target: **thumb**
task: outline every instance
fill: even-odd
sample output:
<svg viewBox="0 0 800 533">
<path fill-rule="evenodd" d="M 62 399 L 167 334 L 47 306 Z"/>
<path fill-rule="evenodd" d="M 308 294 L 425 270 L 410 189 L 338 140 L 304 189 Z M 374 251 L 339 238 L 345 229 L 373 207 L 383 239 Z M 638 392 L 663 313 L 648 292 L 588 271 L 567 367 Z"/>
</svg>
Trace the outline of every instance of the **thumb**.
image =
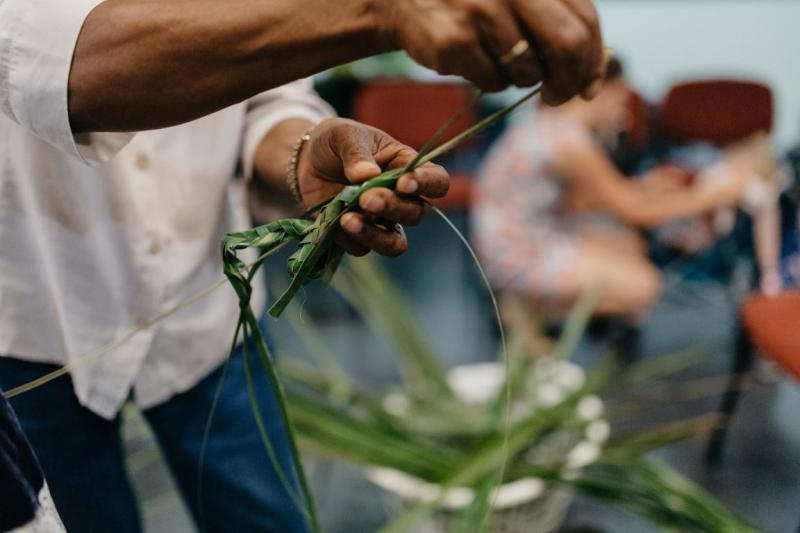
<svg viewBox="0 0 800 533">
<path fill-rule="evenodd" d="M 376 161 L 373 153 L 374 139 L 370 131 L 365 128 L 349 128 L 348 134 L 340 136 L 337 148 L 342 163 L 345 176 L 350 183 L 359 183 L 375 177 L 381 174 L 382 170 Z"/>
</svg>

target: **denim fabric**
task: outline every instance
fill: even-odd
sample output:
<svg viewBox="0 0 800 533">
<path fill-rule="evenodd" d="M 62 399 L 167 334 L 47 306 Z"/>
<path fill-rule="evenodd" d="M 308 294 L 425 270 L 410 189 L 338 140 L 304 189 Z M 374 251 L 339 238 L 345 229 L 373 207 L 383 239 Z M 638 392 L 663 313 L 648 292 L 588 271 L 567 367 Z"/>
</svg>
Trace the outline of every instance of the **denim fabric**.
<svg viewBox="0 0 800 533">
<path fill-rule="evenodd" d="M 0 391 L 0 532 L 16 529 L 32 521 L 39 506 L 38 498 L 43 485 L 43 480 L 40 468 L 12 410 Z"/>
<path fill-rule="evenodd" d="M 303 514 L 291 500 L 270 461 L 260 438 L 248 397 L 243 367 L 243 355 L 240 347 L 232 357 L 207 446 L 203 478 L 202 503 L 198 506 L 198 466 L 203 435 L 213 398 L 222 373 L 221 367 L 190 390 L 143 413 L 155 434 L 168 465 L 197 523 L 207 532 L 306 533 L 307 527 Z M 68 377 L 56 381 L 16 398 L 11 402 L 39 460 L 64 523 L 69 533 L 139 533 L 141 528 L 137 503 L 125 468 L 119 418 L 109 422 L 79 405 Z M 288 473 L 296 495 L 299 491 L 290 459 L 287 437 L 276 403 L 255 355 L 251 354 L 258 400 L 267 429 L 283 470 Z M 45 374 L 55 367 L 0 357 L 0 387 L 9 388 Z"/>
</svg>

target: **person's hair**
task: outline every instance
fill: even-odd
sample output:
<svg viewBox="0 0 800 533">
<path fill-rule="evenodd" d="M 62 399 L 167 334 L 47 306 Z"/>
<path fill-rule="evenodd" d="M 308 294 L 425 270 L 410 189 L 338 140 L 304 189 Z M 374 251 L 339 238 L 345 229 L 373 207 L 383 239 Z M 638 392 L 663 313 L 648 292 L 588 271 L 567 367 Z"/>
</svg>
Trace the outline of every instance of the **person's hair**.
<svg viewBox="0 0 800 533">
<path fill-rule="evenodd" d="M 615 57 L 611 57 L 608 62 L 606 68 L 604 79 L 605 82 L 610 82 L 615 81 L 621 78 L 625 75 L 624 67 L 622 63 L 619 59 Z"/>
</svg>

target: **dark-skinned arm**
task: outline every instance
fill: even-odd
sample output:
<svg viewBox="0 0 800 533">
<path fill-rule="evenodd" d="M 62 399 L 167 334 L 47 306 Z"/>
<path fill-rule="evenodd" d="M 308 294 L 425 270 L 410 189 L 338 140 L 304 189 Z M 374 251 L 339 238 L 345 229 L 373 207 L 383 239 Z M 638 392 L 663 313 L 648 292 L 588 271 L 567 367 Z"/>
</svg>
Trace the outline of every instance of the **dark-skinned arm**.
<svg viewBox="0 0 800 533">
<path fill-rule="evenodd" d="M 69 113 L 73 131 L 135 131 L 169 126 L 189 121 L 234 104 L 263 91 L 358 58 L 388 50 L 390 45 L 378 32 L 381 0 L 302 0 L 169 0 L 107 0 L 90 12 L 79 35 L 69 80 Z"/>
<path fill-rule="evenodd" d="M 512 84 L 523 86 L 545 81 L 543 96 L 547 102 L 560 103 L 579 93 L 590 95 L 596 92 L 604 64 L 601 34 L 597 15 L 591 0 L 356 0 L 105 0 L 88 14 L 78 37 L 69 78 L 69 116 L 73 132 L 102 131 L 133 131 L 163 127 L 189 121 L 243 100 L 261 92 L 349 61 L 395 49 L 404 49 L 419 62 L 442 73 L 463 76 L 486 90 L 497 90 Z"/>
</svg>

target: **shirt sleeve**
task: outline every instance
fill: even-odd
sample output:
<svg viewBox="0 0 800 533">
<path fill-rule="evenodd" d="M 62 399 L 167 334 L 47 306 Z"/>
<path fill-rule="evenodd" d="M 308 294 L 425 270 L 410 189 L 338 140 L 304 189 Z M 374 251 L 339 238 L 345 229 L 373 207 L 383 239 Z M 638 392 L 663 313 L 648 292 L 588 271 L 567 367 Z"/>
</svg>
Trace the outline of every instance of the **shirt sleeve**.
<svg viewBox="0 0 800 533">
<path fill-rule="evenodd" d="M 0 110 L 12 120 L 46 142 L 88 164 L 98 164 L 111 158 L 129 142 L 133 133 L 97 133 L 73 135 L 69 122 L 67 90 L 72 59 L 79 34 L 87 15 L 104 0 L 0 0 Z"/>
<path fill-rule="evenodd" d="M 246 126 L 243 139 L 241 159 L 243 176 L 247 180 L 252 179 L 255 154 L 265 135 L 280 122 L 290 119 L 305 119 L 316 124 L 324 119 L 335 115 L 333 109 L 318 96 L 314 90 L 311 79 L 303 79 L 257 95 L 247 101 Z"/>
</svg>

